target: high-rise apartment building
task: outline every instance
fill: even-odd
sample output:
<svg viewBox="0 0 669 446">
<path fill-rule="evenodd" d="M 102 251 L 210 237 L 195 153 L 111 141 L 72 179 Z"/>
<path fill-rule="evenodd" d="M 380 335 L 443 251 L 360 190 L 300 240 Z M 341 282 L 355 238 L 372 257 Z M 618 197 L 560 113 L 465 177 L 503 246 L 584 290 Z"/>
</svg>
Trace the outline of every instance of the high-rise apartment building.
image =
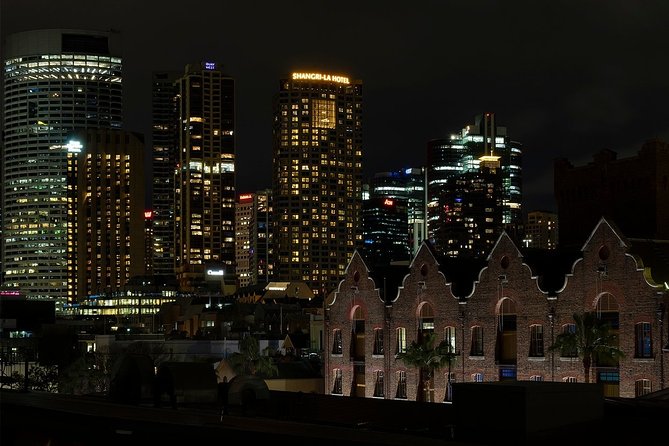
<svg viewBox="0 0 669 446">
<path fill-rule="evenodd" d="M 122 124 L 122 66 L 119 35 L 113 33 L 60 29 L 47 29 L 15 33 L 8 36 L 4 44 L 4 142 L 2 156 L 3 267 L 4 287 L 22 290 L 28 298 L 54 299 L 58 313 L 67 299 L 67 148 L 67 138 L 74 129 L 103 128 L 120 128 Z"/>
<path fill-rule="evenodd" d="M 274 255 L 272 195 L 271 190 L 262 190 L 255 193 L 240 193 L 236 207 L 236 272 L 240 287 L 263 283 L 267 284 L 272 280 L 274 272 Z"/>
<path fill-rule="evenodd" d="M 397 199 L 406 203 L 408 231 L 408 242 L 411 254 L 414 255 L 426 237 L 426 190 L 425 186 L 426 182 L 425 168 L 409 168 L 388 172 L 381 172 L 374 175 L 370 183 L 370 197 Z"/>
<path fill-rule="evenodd" d="M 536 210 L 528 212 L 524 226 L 524 232 L 523 245 L 530 248 L 547 249 L 553 250 L 558 248 L 558 215 L 553 212 Z"/>
<path fill-rule="evenodd" d="M 483 257 L 491 249 L 500 233 L 504 230 L 513 234 L 522 226 L 521 204 L 522 200 L 522 152 L 519 144 L 508 137 L 506 127 L 496 126 L 494 113 L 485 113 L 476 117 L 474 124 L 469 125 L 447 139 L 437 139 L 429 141 L 427 154 L 428 208 L 428 236 L 437 251 L 443 255 Z"/>
<path fill-rule="evenodd" d="M 565 159 L 556 159 L 554 165 L 554 189 L 559 219 L 559 246 L 581 247 L 588 235 L 587 228 L 596 223 L 601 217 L 605 217 L 616 224 L 627 237 L 635 238 L 669 240 L 669 142 L 653 139 L 644 143 L 636 156 L 618 159 L 616 152 L 606 149 L 595 154 L 592 162 L 582 166 L 575 166 Z"/>
<path fill-rule="evenodd" d="M 277 279 L 287 281 L 305 281 L 317 294 L 324 295 L 337 285 L 354 250 L 361 246 L 362 142 L 363 93 L 361 80 L 350 80 L 347 76 L 309 72 L 294 72 L 290 77 L 280 80 L 279 90 L 274 103 L 273 148 L 273 183 L 276 230 L 275 235 L 277 250 Z"/>
<path fill-rule="evenodd" d="M 235 202 L 235 81 L 220 70 L 213 61 L 187 65 L 184 76 L 178 79 L 179 151 L 175 183 L 175 261 L 178 280 L 183 291 L 195 291 L 206 283 L 206 271 L 217 271 L 217 277 L 224 276 L 234 281 L 235 242 L 234 237 Z"/>
<path fill-rule="evenodd" d="M 67 145 L 67 170 L 68 192 L 67 196 L 68 218 L 67 225 L 68 303 L 77 303 L 85 297 L 93 295 L 108 295 L 122 290 L 132 277 L 145 275 L 145 194 L 144 143 L 142 135 L 115 129 L 89 130 L 74 135 Z"/>
<path fill-rule="evenodd" d="M 154 72 L 152 80 L 152 145 L 153 159 L 152 170 L 153 178 L 152 182 L 153 240 L 152 254 L 153 258 L 153 273 L 159 275 L 175 275 L 175 247 L 174 243 L 175 219 L 174 201 L 175 181 L 175 174 L 179 153 L 178 138 L 179 118 L 177 112 L 177 97 L 176 80 L 180 75 L 175 72 Z"/>
</svg>

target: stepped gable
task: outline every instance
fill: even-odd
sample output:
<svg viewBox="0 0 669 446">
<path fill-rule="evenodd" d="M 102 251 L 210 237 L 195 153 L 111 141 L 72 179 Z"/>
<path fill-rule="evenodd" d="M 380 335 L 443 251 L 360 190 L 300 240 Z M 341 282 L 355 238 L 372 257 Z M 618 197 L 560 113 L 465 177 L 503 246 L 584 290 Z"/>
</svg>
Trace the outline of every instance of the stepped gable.
<svg viewBox="0 0 669 446">
<path fill-rule="evenodd" d="M 630 243 L 628 253 L 634 256 L 639 266 L 644 268 L 644 275 L 651 285 L 658 285 L 669 284 L 669 240 L 635 239 L 627 239 Z M 664 285 L 665 289 L 668 286 Z"/>
<path fill-rule="evenodd" d="M 582 251 L 574 249 L 561 248 L 556 250 L 552 250 L 533 248 L 521 248 L 524 263 L 529 266 L 532 272 L 532 276 L 537 278 L 537 284 L 540 290 L 550 295 L 555 295 L 564 287 L 567 275 L 571 273 L 575 261 L 582 257 Z"/>
<path fill-rule="evenodd" d="M 487 260 L 468 256 L 453 257 L 438 255 L 431 244 L 425 242 L 424 246 L 431 252 L 437 263 L 439 271 L 443 274 L 448 284 L 450 284 L 452 294 L 459 300 L 464 301 L 466 297 L 471 294 L 481 271 L 487 264 Z"/>
<path fill-rule="evenodd" d="M 379 291 L 379 295 L 386 305 L 390 305 L 397 296 L 398 290 L 409 271 L 408 265 L 387 265 L 385 266 L 375 266 L 370 272 L 370 276 L 374 282 L 376 287 Z"/>
<path fill-rule="evenodd" d="M 438 258 L 439 268 L 446 278 L 447 282 L 451 284 L 451 290 L 453 295 L 462 301 L 473 292 L 475 284 L 478 280 L 481 270 L 487 266 L 487 261 L 483 259 L 470 257 L 445 257 Z"/>
</svg>

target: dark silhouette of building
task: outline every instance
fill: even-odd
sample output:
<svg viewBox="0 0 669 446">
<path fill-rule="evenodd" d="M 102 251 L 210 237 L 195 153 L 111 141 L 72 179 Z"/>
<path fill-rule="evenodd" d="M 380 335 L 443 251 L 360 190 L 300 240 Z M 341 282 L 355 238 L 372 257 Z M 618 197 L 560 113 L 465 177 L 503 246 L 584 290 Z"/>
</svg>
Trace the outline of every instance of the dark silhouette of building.
<svg viewBox="0 0 669 446">
<path fill-rule="evenodd" d="M 645 142 L 636 156 L 618 159 L 615 151 L 605 149 L 595 154 L 592 162 L 582 166 L 575 166 L 563 157 L 554 161 L 554 189 L 559 220 L 559 243 L 563 246 L 581 246 L 587 237 L 589 229 L 602 217 L 615 221 L 617 225 L 627 237 L 658 239 L 665 240 L 669 239 L 669 157 L 669 143 L 655 139 Z"/>
</svg>

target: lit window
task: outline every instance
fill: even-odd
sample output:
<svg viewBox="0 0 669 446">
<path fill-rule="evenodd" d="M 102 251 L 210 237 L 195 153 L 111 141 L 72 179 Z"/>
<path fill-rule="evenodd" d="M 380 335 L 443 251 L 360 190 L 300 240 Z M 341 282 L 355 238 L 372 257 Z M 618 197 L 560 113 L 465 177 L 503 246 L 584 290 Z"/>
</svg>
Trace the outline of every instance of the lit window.
<svg viewBox="0 0 669 446">
<path fill-rule="evenodd" d="M 406 328 L 402 327 L 398 328 L 397 327 L 396 333 L 397 337 L 396 354 L 402 353 L 406 353 L 407 349 Z"/>
<path fill-rule="evenodd" d="M 635 382 L 635 397 L 637 397 L 648 394 L 652 392 L 652 388 L 651 381 L 647 379 L 640 379 Z"/>
</svg>

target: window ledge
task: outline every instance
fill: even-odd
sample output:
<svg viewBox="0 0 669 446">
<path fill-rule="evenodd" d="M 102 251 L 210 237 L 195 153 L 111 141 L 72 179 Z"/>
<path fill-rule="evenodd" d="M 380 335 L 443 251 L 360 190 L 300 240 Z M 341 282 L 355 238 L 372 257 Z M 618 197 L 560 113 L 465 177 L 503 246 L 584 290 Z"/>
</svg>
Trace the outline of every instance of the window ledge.
<svg viewBox="0 0 669 446">
<path fill-rule="evenodd" d="M 528 361 L 535 362 L 542 362 L 546 361 L 546 357 L 544 356 L 530 356 L 529 358 L 528 356 Z"/>
<path fill-rule="evenodd" d="M 655 358 L 651 357 L 636 357 L 632 358 L 632 361 L 636 363 L 650 363 L 655 362 Z"/>
<path fill-rule="evenodd" d="M 485 360 L 485 356 L 469 356 L 468 359 L 470 360 L 474 360 L 481 361 Z"/>
</svg>

